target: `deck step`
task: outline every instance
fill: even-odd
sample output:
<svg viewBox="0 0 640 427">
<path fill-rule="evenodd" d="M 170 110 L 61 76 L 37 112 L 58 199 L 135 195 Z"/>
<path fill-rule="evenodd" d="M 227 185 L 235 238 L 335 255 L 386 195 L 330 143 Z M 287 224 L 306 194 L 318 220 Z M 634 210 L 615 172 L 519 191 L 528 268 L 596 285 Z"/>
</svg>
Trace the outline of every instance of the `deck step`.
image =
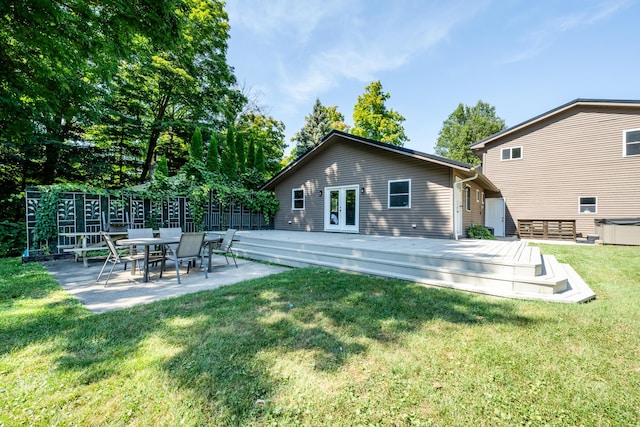
<svg viewBox="0 0 640 427">
<path fill-rule="evenodd" d="M 244 236 L 234 244 L 233 250 L 238 256 L 295 267 L 315 266 L 413 281 L 419 283 L 499 296 L 551 300 L 566 299 L 570 302 L 590 299 L 591 291 L 585 293 L 582 284 L 588 288 L 574 271 L 575 278 L 554 256 L 542 255 L 538 247 L 530 247 L 524 242 L 517 242 L 513 245 L 496 247 L 498 252 L 474 256 L 444 250 L 438 253 L 430 253 L 418 250 L 389 251 L 362 245 L 355 247 L 334 244 L 324 245 L 318 242 L 288 240 L 282 241 Z"/>
</svg>

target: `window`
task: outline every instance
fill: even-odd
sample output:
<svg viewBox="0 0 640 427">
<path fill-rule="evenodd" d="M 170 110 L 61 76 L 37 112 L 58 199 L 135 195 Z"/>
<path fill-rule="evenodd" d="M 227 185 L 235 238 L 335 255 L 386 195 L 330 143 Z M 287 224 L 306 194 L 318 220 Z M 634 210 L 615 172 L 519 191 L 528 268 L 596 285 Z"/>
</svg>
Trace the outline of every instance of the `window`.
<svg viewBox="0 0 640 427">
<path fill-rule="evenodd" d="M 476 189 L 476 202 L 479 203 L 480 201 L 480 190 L 478 189 Z"/>
<path fill-rule="evenodd" d="M 471 211 L 471 187 L 469 186 L 465 186 L 465 208 L 467 211 Z"/>
<path fill-rule="evenodd" d="M 293 189 L 292 192 L 292 210 L 304 210 L 305 208 L 304 189 Z"/>
<path fill-rule="evenodd" d="M 623 148 L 624 152 L 624 156 L 631 156 L 640 155 L 640 129 L 635 129 L 633 130 L 627 130 L 623 132 L 624 136 L 624 146 Z"/>
<path fill-rule="evenodd" d="M 597 213 L 597 197 L 589 196 L 591 197 L 579 197 L 579 213 L 589 214 L 593 214 Z"/>
<path fill-rule="evenodd" d="M 506 160 L 510 160 L 521 159 L 522 157 L 522 147 L 513 147 L 509 148 L 503 148 L 501 152 L 501 160 L 505 161 Z"/>
<path fill-rule="evenodd" d="M 388 182 L 388 192 L 389 196 L 388 205 L 389 208 L 411 208 L 411 180 L 395 180 Z"/>
</svg>

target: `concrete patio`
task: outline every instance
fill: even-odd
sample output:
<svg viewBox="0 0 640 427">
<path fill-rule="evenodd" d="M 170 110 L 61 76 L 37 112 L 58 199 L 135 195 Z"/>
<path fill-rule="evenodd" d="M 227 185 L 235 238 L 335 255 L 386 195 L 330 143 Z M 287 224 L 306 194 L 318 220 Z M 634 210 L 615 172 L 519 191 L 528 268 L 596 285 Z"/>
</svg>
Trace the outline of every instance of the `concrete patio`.
<svg viewBox="0 0 640 427">
<path fill-rule="evenodd" d="M 186 267 L 182 267 L 180 275 L 182 283 L 178 285 L 175 270 L 172 263 L 163 273 L 163 278 L 159 279 L 159 267 L 152 267 L 150 271 L 151 281 L 144 283 L 141 273 L 131 274 L 130 268 L 123 270 L 123 265 L 117 265 L 106 287 L 105 283 L 106 273 L 99 283 L 95 281 L 103 264 L 100 260 L 89 263 L 89 267 L 84 267 L 82 262 L 62 261 L 55 261 L 43 263 L 50 273 L 57 279 L 65 290 L 77 298 L 93 313 L 99 313 L 121 309 L 206 290 L 210 290 L 243 281 L 279 273 L 288 270 L 288 267 L 276 266 L 239 259 L 237 269 L 233 263 L 227 265 L 223 257 L 216 256 L 212 272 L 206 278 L 201 268 L 191 269 L 190 273 L 186 275 Z"/>
</svg>

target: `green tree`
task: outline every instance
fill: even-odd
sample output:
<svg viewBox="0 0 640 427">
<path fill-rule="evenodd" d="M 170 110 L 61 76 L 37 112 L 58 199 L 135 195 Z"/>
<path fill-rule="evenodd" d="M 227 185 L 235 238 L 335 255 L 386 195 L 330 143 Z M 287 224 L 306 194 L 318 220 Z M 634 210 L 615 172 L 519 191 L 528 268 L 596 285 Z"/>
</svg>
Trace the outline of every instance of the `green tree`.
<svg viewBox="0 0 640 427">
<path fill-rule="evenodd" d="M 159 176 L 168 177 L 169 173 L 167 157 L 163 155 L 158 162 L 156 171 L 156 175 Z"/>
<path fill-rule="evenodd" d="M 337 110 L 337 106 L 331 106 L 325 107 L 331 123 L 330 127 L 336 130 L 348 133 L 350 131 L 350 127 L 345 123 L 345 119 L 344 115 Z"/>
<path fill-rule="evenodd" d="M 305 123 L 302 128 L 295 136 L 291 138 L 291 141 L 296 143 L 293 152 L 294 158 L 300 157 L 316 145 L 332 130 L 330 118 L 326 107 L 323 106 L 318 98 L 316 98 L 312 113 L 305 117 Z"/>
<path fill-rule="evenodd" d="M 503 130 L 507 127 L 505 121 L 496 115 L 495 107 L 480 100 L 473 108 L 460 103 L 454 111 L 444 122 L 435 147 L 435 154 L 455 160 L 475 165 L 482 161 L 473 153 L 470 147 L 472 144 Z"/>
<path fill-rule="evenodd" d="M 247 153 L 247 160 L 246 165 L 247 169 L 251 169 L 255 168 L 256 149 L 255 142 L 253 137 L 249 137 L 249 143 Z"/>
<path fill-rule="evenodd" d="M 206 168 L 208 171 L 216 173 L 220 171 L 219 157 L 219 148 L 217 136 L 213 132 L 207 153 L 206 160 Z"/>
<path fill-rule="evenodd" d="M 190 154 L 190 160 L 199 162 L 203 162 L 203 140 L 201 131 L 199 127 L 196 127 L 191 139 L 189 152 Z"/>
<path fill-rule="evenodd" d="M 256 152 L 261 151 L 264 159 L 264 168 L 265 178 L 269 178 L 279 172 L 282 167 L 280 163 L 287 145 L 285 144 L 284 123 L 273 118 L 273 117 L 250 111 L 239 117 L 237 126 L 239 131 L 241 131 L 249 138 L 253 138 L 258 147 L 261 143 L 263 148 L 260 150 L 256 149 Z M 258 167 L 258 154 L 256 154 L 256 170 Z"/>
<path fill-rule="evenodd" d="M 385 102 L 390 98 L 390 94 L 383 92 L 380 81 L 374 81 L 365 88 L 365 93 L 359 96 L 355 105 L 353 115 L 354 125 L 351 131 L 352 134 L 387 143 L 399 146 L 403 146 L 409 139 L 405 134 L 402 122 L 406 119 L 397 112 L 386 107 Z"/>
<path fill-rule="evenodd" d="M 257 171 L 261 174 L 265 174 L 266 170 L 266 161 L 264 153 L 264 146 L 262 141 L 259 141 L 259 142 L 256 148 L 255 163 L 256 163 L 255 167 Z"/>
<path fill-rule="evenodd" d="M 124 74 L 130 84 L 138 89 L 130 95 L 145 107 L 141 116 L 145 123 L 145 151 L 139 180 L 143 181 L 147 176 L 151 162 L 163 140 L 177 138 L 182 141 L 188 140 L 193 123 L 206 123 L 207 128 L 220 131 L 242 108 L 245 98 L 236 87 L 232 68 L 226 62 L 227 41 L 229 37 L 229 25 L 223 2 L 211 0 L 180 0 L 181 5 L 179 37 L 172 49 L 162 49 L 146 38 L 136 39 L 136 55 L 121 64 L 118 74 Z"/>
<path fill-rule="evenodd" d="M 235 142 L 235 134 L 233 125 L 229 125 L 226 136 L 226 143 L 223 148 L 222 152 L 221 169 L 222 174 L 228 178 L 229 180 L 234 181 L 237 179 L 237 162 L 235 150 L 236 147 Z"/>
<path fill-rule="evenodd" d="M 245 150 L 244 137 L 242 132 L 237 132 L 235 140 L 235 148 L 238 170 L 240 174 L 244 173 L 246 169 L 246 159 Z"/>
</svg>

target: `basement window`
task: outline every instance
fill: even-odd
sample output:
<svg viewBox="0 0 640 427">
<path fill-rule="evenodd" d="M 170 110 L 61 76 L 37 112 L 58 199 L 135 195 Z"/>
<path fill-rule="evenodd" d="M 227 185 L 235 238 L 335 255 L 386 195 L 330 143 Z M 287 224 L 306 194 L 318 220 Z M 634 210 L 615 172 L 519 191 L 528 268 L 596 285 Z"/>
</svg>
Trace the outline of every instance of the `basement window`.
<svg viewBox="0 0 640 427">
<path fill-rule="evenodd" d="M 624 147 L 623 145 L 624 156 L 633 156 L 640 155 L 640 129 L 636 129 L 630 130 L 623 131 L 623 135 Z"/>
<path fill-rule="evenodd" d="M 292 210 L 304 210 L 305 206 L 304 189 L 293 189 L 292 192 Z"/>
<path fill-rule="evenodd" d="M 521 159 L 522 157 L 522 147 L 511 147 L 509 148 L 503 148 L 501 152 L 501 159 L 502 161 L 511 160 Z"/>
<path fill-rule="evenodd" d="M 590 196 L 586 197 L 579 197 L 579 213 L 586 214 L 593 214 L 597 213 L 597 197 Z"/>
<path fill-rule="evenodd" d="M 411 180 L 394 180 L 392 181 L 388 181 L 388 208 L 411 208 Z"/>
</svg>

